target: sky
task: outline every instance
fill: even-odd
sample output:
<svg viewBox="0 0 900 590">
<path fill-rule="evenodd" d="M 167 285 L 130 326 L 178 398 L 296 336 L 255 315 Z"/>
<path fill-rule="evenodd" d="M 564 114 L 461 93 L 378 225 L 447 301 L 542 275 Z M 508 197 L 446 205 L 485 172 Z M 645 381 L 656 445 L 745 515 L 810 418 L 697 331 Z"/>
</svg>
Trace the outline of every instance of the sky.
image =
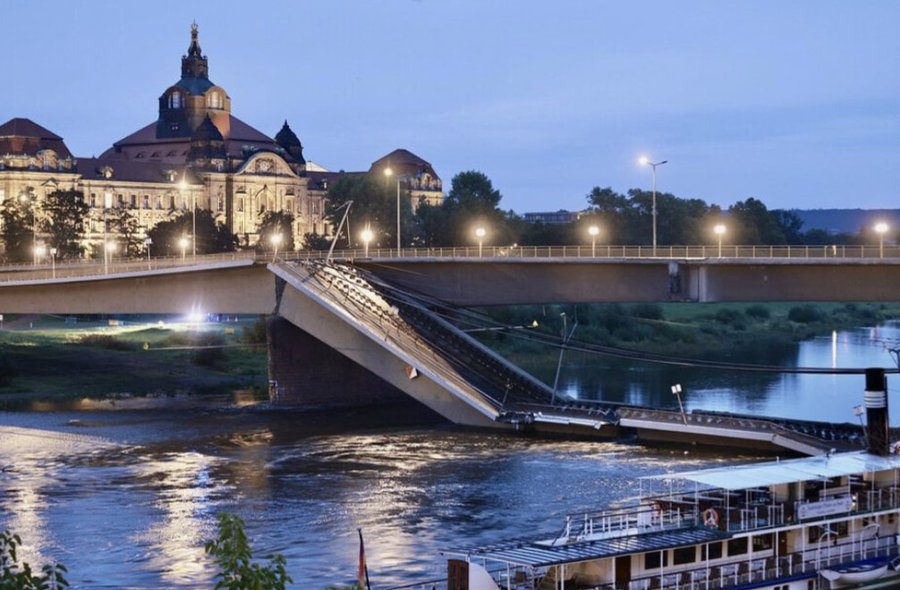
<svg viewBox="0 0 900 590">
<path fill-rule="evenodd" d="M 211 79 L 231 96 L 233 115 L 272 137 L 286 119 L 304 144 L 304 157 L 330 170 L 362 170 L 395 148 L 406 148 L 433 164 L 448 191 L 454 175 L 471 169 L 485 173 L 502 195 L 501 207 L 518 213 L 584 209 L 592 187 L 651 189 L 651 169 L 638 163 L 640 155 L 668 163 L 657 167 L 657 190 L 723 207 L 754 196 L 772 209 L 900 208 L 900 34 L 900 1 L 765 0 L 736 1 L 474 0 L 110 1 L 4 0 L 0 46 L 5 76 L 0 93 L 0 119 L 28 118 L 61 136 L 75 156 L 92 156 L 157 118 L 159 96 L 180 78 L 180 60 L 190 44 L 190 24 L 196 20 Z"/>
</svg>

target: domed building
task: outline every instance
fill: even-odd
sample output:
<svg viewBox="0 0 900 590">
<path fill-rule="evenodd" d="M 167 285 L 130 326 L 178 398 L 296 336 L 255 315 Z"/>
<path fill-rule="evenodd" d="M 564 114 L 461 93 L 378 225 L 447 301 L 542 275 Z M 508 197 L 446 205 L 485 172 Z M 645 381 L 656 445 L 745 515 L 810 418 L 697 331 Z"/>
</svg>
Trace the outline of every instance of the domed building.
<svg viewBox="0 0 900 590">
<path fill-rule="evenodd" d="M 7 197 L 40 199 L 58 188 L 82 190 L 90 207 L 86 246 L 95 252 L 108 238 L 116 239 L 108 219 L 126 208 L 143 232 L 176 214 L 196 208 L 207 210 L 238 237 L 240 246 L 253 246 L 259 241 L 258 226 L 267 211 L 289 212 L 294 218 L 293 241 L 298 249 L 306 233 L 329 235 L 331 230 L 324 221 L 324 203 L 329 184 L 341 175 L 306 162 L 301 141 L 286 120 L 273 139 L 231 114 L 232 102 L 226 90 L 209 80 L 209 61 L 200 48 L 198 26 L 193 23 L 188 51 L 181 59 L 181 77 L 159 95 L 157 119 L 117 141 L 98 157 L 74 158 L 58 135 L 26 119 L 14 119 L 0 126 L 0 202 Z M 383 172 L 383 161 L 397 168 L 398 178 L 407 189 L 415 207 L 423 198 L 438 203 L 442 197 L 440 181 L 430 164 L 405 150 L 397 150 L 373 163 L 370 173 Z"/>
</svg>

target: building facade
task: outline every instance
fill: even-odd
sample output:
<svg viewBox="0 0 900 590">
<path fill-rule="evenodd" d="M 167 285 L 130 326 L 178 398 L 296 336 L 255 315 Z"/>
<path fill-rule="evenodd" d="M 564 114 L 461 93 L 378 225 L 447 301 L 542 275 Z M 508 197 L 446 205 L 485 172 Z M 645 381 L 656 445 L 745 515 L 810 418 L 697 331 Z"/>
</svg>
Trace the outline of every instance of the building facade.
<svg viewBox="0 0 900 590">
<path fill-rule="evenodd" d="M 200 48 L 197 24 L 193 24 L 188 52 L 181 58 L 181 77 L 158 97 L 158 119 L 119 140 L 97 158 L 74 158 L 60 136 L 27 119 L 15 118 L 0 126 L 0 202 L 9 197 L 33 201 L 40 216 L 40 202 L 56 189 L 82 190 L 90 209 L 85 245 L 90 256 L 108 241 L 117 239 L 109 222 L 111 211 L 124 209 L 134 218 L 144 234 L 158 223 L 195 208 L 206 210 L 238 237 L 239 246 L 252 247 L 262 238 L 257 231 L 265 212 L 278 211 L 292 214 L 294 245 L 302 244 L 304 233 L 330 234 L 324 216 L 328 185 L 343 173 L 333 173 L 306 162 L 300 140 L 287 123 L 271 138 L 231 114 L 232 101 L 226 90 L 209 80 L 209 61 Z M 440 179 L 429 163 L 405 150 L 397 150 L 373 163 L 369 173 L 384 173 L 384 161 L 397 168 L 398 178 L 415 205 L 421 202 L 439 203 L 443 198 Z"/>
</svg>

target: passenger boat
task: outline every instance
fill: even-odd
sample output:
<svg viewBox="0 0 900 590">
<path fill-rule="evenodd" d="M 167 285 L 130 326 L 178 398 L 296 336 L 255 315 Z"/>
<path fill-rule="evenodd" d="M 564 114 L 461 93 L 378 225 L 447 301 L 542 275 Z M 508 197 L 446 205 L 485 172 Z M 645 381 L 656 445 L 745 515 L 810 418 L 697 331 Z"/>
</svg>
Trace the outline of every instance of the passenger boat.
<svg viewBox="0 0 900 590">
<path fill-rule="evenodd" d="M 829 590 L 833 588 L 900 588 L 900 455 L 892 453 L 888 433 L 886 378 L 882 369 L 869 369 L 866 375 L 867 449 L 857 451 L 653 476 L 641 479 L 639 498 L 632 505 L 567 516 L 560 533 L 478 547 L 444 551 L 448 558 L 448 590 L 716 590 L 724 588 L 772 590 Z"/>
</svg>

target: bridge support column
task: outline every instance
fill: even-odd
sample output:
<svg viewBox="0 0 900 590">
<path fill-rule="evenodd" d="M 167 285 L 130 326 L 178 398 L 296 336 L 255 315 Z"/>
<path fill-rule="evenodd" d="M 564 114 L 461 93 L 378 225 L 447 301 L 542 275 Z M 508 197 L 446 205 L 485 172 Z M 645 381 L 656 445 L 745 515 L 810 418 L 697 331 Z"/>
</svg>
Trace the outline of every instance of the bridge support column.
<svg viewBox="0 0 900 590">
<path fill-rule="evenodd" d="M 411 398 L 373 373 L 362 367 L 314 337 L 279 316 L 271 316 L 267 322 L 269 393 L 271 402 L 275 405 L 321 407 L 339 407 L 409 403 Z"/>
</svg>

